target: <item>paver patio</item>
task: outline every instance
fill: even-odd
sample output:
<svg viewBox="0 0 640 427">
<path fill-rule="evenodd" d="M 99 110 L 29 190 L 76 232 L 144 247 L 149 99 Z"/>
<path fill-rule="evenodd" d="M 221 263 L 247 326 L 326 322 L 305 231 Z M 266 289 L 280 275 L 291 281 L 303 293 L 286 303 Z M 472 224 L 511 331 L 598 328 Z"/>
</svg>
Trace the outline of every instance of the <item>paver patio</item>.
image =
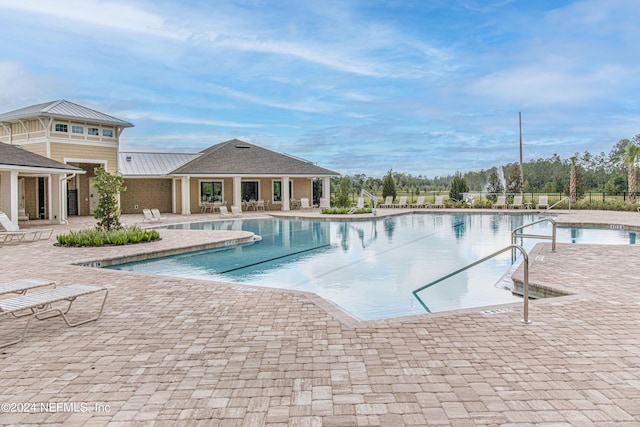
<svg viewBox="0 0 640 427">
<path fill-rule="evenodd" d="M 24 341 L 0 351 L 0 425 L 104 425 L 316 426 L 413 426 L 439 425 L 564 426 L 640 426 L 640 262 L 640 246 L 582 245 L 559 244 L 555 254 L 548 243 L 537 245 L 531 254 L 530 282 L 566 291 L 573 295 L 530 302 L 530 325 L 522 324 L 522 303 L 499 306 L 502 310 L 473 309 L 366 322 L 356 321 L 313 294 L 77 266 L 72 263 L 217 242 L 230 236 L 208 231 L 163 230 L 159 242 L 115 248 L 54 248 L 54 240 L 0 247 L 1 281 L 41 276 L 61 284 L 86 283 L 105 285 L 110 296 L 100 321 L 69 329 L 59 318 L 32 323 Z M 572 211 L 560 217 L 562 223 L 593 223 L 640 228 L 639 213 Z M 95 224 L 93 218 L 73 218 L 70 225 L 54 226 L 56 234 Z M 22 320 L 0 317 L 0 332 L 3 337 Z M 163 222 L 211 219 L 217 215 L 205 214 L 186 217 L 171 215 Z M 143 215 L 123 217 L 126 224 L 141 221 Z"/>
</svg>

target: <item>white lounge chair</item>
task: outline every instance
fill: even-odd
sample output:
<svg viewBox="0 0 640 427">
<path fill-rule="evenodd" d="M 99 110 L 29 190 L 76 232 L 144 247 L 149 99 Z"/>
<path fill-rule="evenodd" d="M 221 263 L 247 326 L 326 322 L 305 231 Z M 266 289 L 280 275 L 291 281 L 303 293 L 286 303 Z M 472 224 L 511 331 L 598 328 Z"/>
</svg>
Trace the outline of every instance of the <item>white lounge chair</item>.
<svg viewBox="0 0 640 427">
<path fill-rule="evenodd" d="M 416 202 L 415 203 L 411 205 L 411 207 L 418 208 L 424 208 L 426 205 L 425 200 L 425 196 L 419 196 Z"/>
<path fill-rule="evenodd" d="M 378 205 L 379 208 L 390 208 L 394 206 L 393 203 L 393 196 L 386 196 L 385 201 L 383 204 Z"/>
<path fill-rule="evenodd" d="M 398 208 L 402 208 L 407 207 L 407 197 L 405 196 L 401 196 L 398 203 L 393 205 L 393 207 Z"/>
<path fill-rule="evenodd" d="M 513 208 L 524 209 L 523 198 L 521 195 L 515 195 L 512 203 L 508 205 L 509 208 Z"/>
<path fill-rule="evenodd" d="M 159 221 L 161 221 L 165 219 L 166 218 L 162 216 L 159 210 L 160 209 L 154 208 L 152 209 L 151 210 L 152 216 L 158 220 Z"/>
<path fill-rule="evenodd" d="M 73 327 L 97 320 L 101 315 L 107 298 L 108 292 L 107 288 L 103 287 L 78 284 L 54 288 L 38 292 L 29 293 L 4 299 L 0 299 L 0 315 L 11 315 L 15 317 L 29 317 L 19 338 L 12 341 L 0 344 L 0 349 L 22 341 L 32 319 L 44 320 L 49 318 L 61 316 L 68 326 Z M 75 323 L 69 321 L 67 315 L 72 305 L 79 297 L 97 292 L 104 292 L 104 296 L 97 315 Z M 66 308 L 62 309 L 52 305 L 59 302 L 68 302 Z"/>
<path fill-rule="evenodd" d="M 226 206 L 222 205 L 220 206 L 219 207 L 219 211 L 221 216 L 226 217 L 232 216 L 231 215 L 228 210 Z"/>
<path fill-rule="evenodd" d="M 492 206 L 492 208 L 496 209 L 497 208 L 505 208 L 507 207 L 506 202 L 506 196 L 502 195 L 497 197 L 497 201 Z"/>
<path fill-rule="evenodd" d="M 542 195 L 540 196 L 539 197 L 538 204 L 536 205 L 536 209 L 540 209 L 543 208 L 548 209 L 549 207 L 548 199 L 548 195 Z"/>
<path fill-rule="evenodd" d="M 444 201 L 443 203 L 444 196 L 440 195 L 439 195 L 435 197 L 435 200 L 433 204 L 429 204 L 428 207 L 435 208 L 444 208 Z"/>
<path fill-rule="evenodd" d="M 52 236 L 53 229 L 32 229 L 22 230 L 12 222 L 4 212 L 0 212 L 0 224 L 5 231 L 0 231 L 0 234 L 4 236 L 4 242 L 11 241 L 26 241 L 47 240 Z"/>
<path fill-rule="evenodd" d="M 301 198 L 300 201 L 300 209 L 305 210 L 313 209 L 313 206 L 310 205 L 309 200 L 308 198 Z"/>
<path fill-rule="evenodd" d="M 143 213 L 144 217 L 143 222 L 157 222 L 158 220 L 153 214 L 151 210 L 148 208 L 143 208 Z"/>
</svg>

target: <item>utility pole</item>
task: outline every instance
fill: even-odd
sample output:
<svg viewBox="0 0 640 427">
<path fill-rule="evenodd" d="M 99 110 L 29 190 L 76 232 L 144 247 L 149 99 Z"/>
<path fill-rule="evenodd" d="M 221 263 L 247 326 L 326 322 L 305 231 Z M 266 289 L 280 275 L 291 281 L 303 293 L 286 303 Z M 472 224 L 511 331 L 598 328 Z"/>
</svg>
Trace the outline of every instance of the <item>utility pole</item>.
<svg viewBox="0 0 640 427">
<path fill-rule="evenodd" d="M 523 196 L 524 181 L 523 164 L 523 153 L 522 132 L 522 127 L 521 112 L 519 112 L 519 137 L 520 159 L 520 177 L 521 181 L 520 190 L 520 195 Z"/>
</svg>

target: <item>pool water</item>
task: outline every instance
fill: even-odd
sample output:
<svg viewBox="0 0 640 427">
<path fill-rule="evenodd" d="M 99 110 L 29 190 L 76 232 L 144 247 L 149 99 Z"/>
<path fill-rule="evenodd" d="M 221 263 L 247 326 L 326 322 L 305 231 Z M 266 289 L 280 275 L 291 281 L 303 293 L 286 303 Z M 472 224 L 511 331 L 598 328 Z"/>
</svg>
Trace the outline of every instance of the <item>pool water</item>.
<svg viewBox="0 0 640 427">
<path fill-rule="evenodd" d="M 412 294 L 413 290 L 505 247 L 511 243 L 511 230 L 539 219 L 536 215 L 480 214 L 408 214 L 400 216 L 353 221 L 335 221 L 274 218 L 262 219 L 239 219 L 201 223 L 177 224 L 169 227 L 213 230 L 247 230 L 261 236 L 262 240 L 252 244 L 186 254 L 109 267 L 114 269 L 306 291 L 313 292 L 337 305 L 357 319 L 369 320 L 424 313 L 425 309 Z M 511 280 L 501 280 L 512 266 L 511 253 L 505 253 L 420 292 L 419 296 L 431 312 L 468 308 L 519 301 L 505 286 Z M 557 228 L 557 242 L 635 244 L 635 233 L 624 230 L 581 228 Z M 545 222 L 526 229 L 527 234 L 551 235 L 551 223 Z M 522 245 L 528 250 L 541 240 L 525 239 Z"/>
</svg>

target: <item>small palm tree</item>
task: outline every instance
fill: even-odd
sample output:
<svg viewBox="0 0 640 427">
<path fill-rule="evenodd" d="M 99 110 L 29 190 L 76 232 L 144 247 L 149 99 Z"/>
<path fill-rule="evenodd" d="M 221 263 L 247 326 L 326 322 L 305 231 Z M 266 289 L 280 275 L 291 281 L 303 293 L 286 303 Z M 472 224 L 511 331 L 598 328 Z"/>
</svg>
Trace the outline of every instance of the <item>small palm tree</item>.
<svg viewBox="0 0 640 427">
<path fill-rule="evenodd" d="M 640 146 L 634 144 L 630 144 L 625 147 L 624 161 L 628 166 L 628 185 L 629 199 L 631 203 L 635 203 L 636 199 L 636 188 L 637 184 L 636 175 L 636 163 L 640 154 Z"/>
<path fill-rule="evenodd" d="M 576 162 L 577 156 L 573 156 L 569 159 L 571 160 L 570 179 L 570 192 L 569 190 L 570 202 L 575 205 L 577 198 L 576 174 Z"/>
</svg>

